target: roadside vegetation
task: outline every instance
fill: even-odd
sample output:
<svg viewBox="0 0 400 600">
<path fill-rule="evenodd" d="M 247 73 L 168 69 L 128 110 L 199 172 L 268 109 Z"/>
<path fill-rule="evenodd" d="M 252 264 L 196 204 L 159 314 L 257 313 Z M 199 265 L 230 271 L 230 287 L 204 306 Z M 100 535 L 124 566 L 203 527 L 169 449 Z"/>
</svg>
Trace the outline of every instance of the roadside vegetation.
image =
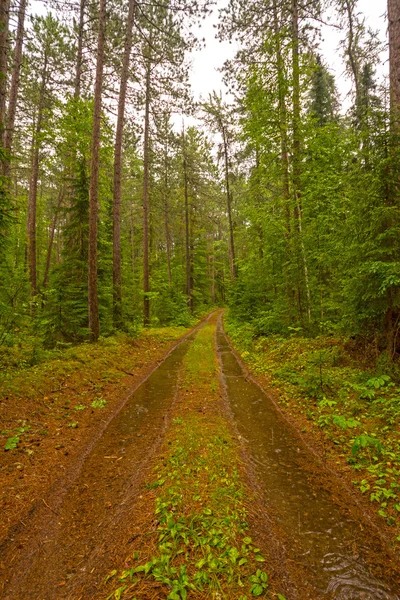
<svg viewBox="0 0 400 600">
<path fill-rule="evenodd" d="M 107 578 L 114 588 L 108 598 L 143 598 L 149 592 L 173 600 L 184 600 L 188 598 L 234 598 L 242 600 L 254 597 L 274 597 L 283 600 L 283 596 L 270 593 L 268 572 L 264 564 L 266 560 L 249 527 L 246 504 L 252 501 L 251 494 L 244 483 L 238 444 L 234 438 L 222 408 L 215 351 L 215 324 L 206 326 L 200 331 L 185 357 L 173 419 L 153 471 L 142 487 L 154 503 L 154 513 L 149 516 L 148 532 L 152 522 L 157 524 L 151 543 L 145 536 L 127 561 L 130 566 L 122 571 L 113 570 Z"/>
<path fill-rule="evenodd" d="M 352 483 L 372 502 L 378 514 L 392 530 L 394 544 L 400 545 L 400 385 L 378 368 L 363 364 L 352 347 L 354 342 L 343 337 L 321 336 L 312 339 L 303 337 L 296 331 L 285 335 L 256 336 L 254 327 L 233 320 L 228 317 L 225 322 L 227 332 L 234 346 L 250 369 L 265 384 L 277 391 L 280 404 L 283 410 L 296 417 L 303 417 L 303 432 L 320 432 L 324 439 L 327 453 L 336 465 L 352 472 Z"/>
<path fill-rule="evenodd" d="M 3 348 L 0 357 L 0 448 L 1 458 L 0 481 L 1 496 L 0 501 L 0 530 L 9 528 L 51 482 L 56 477 L 62 473 L 73 456 L 86 445 L 96 430 L 118 407 L 129 389 L 143 377 L 154 362 L 162 357 L 171 345 L 187 331 L 180 326 L 160 329 L 148 329 L 133 337 L 122 335 L 102 339 L 94 344 L 83 344 L 61 350 L 35 353 L 34 346 Z"/>
</svg>

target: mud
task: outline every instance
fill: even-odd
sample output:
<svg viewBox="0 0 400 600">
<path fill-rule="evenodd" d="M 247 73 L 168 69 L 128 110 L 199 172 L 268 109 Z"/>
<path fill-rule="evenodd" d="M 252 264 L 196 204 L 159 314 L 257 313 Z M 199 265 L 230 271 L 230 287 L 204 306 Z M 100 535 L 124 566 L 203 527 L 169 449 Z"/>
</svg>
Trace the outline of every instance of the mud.
<svg viewBox="0 0 400 600">
<path fill-rule="evenodd" d="M 256 383 L 247 378 L 220 325 L 217 340 L 231 410 L 263 495 L 266 511 L 283 531 L 288 542 L 287 553 L 292 555 L 293 562 L 300 563 L 307 578 L 303 585 L 314 587 L 318 595 L 339 600 L 398 600 L 400 596 L 399 576 L 391 554 L 387 552 L 381 540 L 368 529 L 368 525 L 351 501 L 324 470 L 293 428 L 286 422 L 273 402 Z"/>
<path fill-rule="evenodd" d="M 108 556 L 118 554 L 119 538 L 123 538 L 124 522 L 138 488 L 141 473 L 157 447 L 165 425 L 166 414 L 174 399 L 180 365 L 190 343 L 189 338 L 175 349 L 166 359 L 132 395 L 92 449 L 72 484 L 66 489 L 57 487 L 48 496 L 24 533 L 8 541 L 8 545 L 3 549 L 2 562 L 10 564 L 4 598 L 8 600 L 20 598 L 55 600 L 66 598 L 79 598 L 83 579 L 87 590 L 90 580 L 94 591 L 97 577 L 103 577 Z M 98 569 L 99 561 L 103 569 Z"/>
<path fill-rule="evenodd" d="M 166 433 L 176 410 L 185 410 L 186 403 L 193 403 L 202 414 L 205 410 L 201 389 L 178 390 L 181 365 L 195 332 L 176 347 L 150 376 L 136 389 L 110 421 L 104 424 L 104 430 L 61 483 L 57 481 L 38 507 L 34 505 L 21 529 L 11 534 L 0 549 L 1 561 L 7 575 L 3 595 L 4 600 L 82 600 L 105 598 L 105 574 L 119 567 L 128 566 L 126 559 L 137 545 L 150 547 L 158 526 L 153 517 L 153 490 L 141 487 L 156 459 L 165 453 Z M 400 600 L 400 571 L 398 562 L 377 530 L 373 527 L 354 500 L 311 451 L 265 391 L 247 376 L 220 326 L 217 333 L 217 343 L 228 405 L 226 414 L 242 445 L 244 475 L 254 492 L 254 499 L 249 501 L 250 525 L 255 528 L 267 561 L 272 584 L 284 591 L 288 600 L 331 598 L 338 600 Z M 148 588 L 138 599 L 158 598 L 158 591 Z"/>
</svg>

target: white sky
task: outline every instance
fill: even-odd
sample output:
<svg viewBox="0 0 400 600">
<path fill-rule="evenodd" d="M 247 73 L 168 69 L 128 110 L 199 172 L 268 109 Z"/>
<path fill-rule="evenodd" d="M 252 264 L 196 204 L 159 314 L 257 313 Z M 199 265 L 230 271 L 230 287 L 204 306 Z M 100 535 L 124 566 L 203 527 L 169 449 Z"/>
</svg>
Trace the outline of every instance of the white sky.
<svg viewBox="0 0 400 600">
<path fill-rule="evenodd" d="M 217 0 L 217 5 L 212 16 L 206 20 L 200 31 L 200 37 L 206 37 L 207 47 L 194 53 L 192 79 L 192 85 L 194 93 L 197 100 L 201 95 L 205 99 L 212 90 L 220 91 L 225 89 L 221 80 L 221 74 L 216 70 L 223 65 L 224 61 L 234 56 L 235 46 L 226 42 L 222 43 L 215 39 L 216 30 L 212 25 L 217 23 L 218 15 L 218 9 L 228 5 L 228 0 Z M 351 85 L 344 73 L 344 66 L 338 50 L 339 43 L 344 34 L 336 29 L 329 27 L 323 27 L 323 40 L 321 44 L 321 50 L 329 67 L 336 78 L 336 83 L 343 100 L 345 100 Z M 366 24 L 374 30 L 379 30 L 381 39 L 386 40 L 386 0 L 358 0 L 359 11 L 366 16 Z M 387 64 L 383 64 L 381 75 L 387 71 Z M 382 60 L 385 61 L 385 55 Z"/>
<path fill-rule="evenodd" d="M 218 10 L 228 4 L 229 0 L 216 0 L 216 5 L 212 15 L 205 20 L 199 32 L 199 37 L 205 37 L 207 47 L 194 53 L 192 58 L 193 66 L 191 77 L 192 88 L 196 99 L 205 98 L 214 90 L 225 92 L 225 88 L 222 82 L 222 75 L 218 70 L 226 60 L 233 57 L 235 53 L 235 45 L 227 42 L 219 42 L 215 37 L 217 31 L 215 27 L 218 19 Z M 344 72 L 344 66 L 338 49 L 339 43 L 344 34 L 336 29 L 329 27 L 323 27 L 322 35 L 321 50 L 329 67 L 336 78 L 336 83 L 345 105 L 348 103 L 347 97 L 351 88 L 351 84 Z M 386 13 L 387 5 L 387 0 L 358 0 L 359 11 L 366 16 L 366 24 L 374 30 L 379 30 L 380 38 L 385 42 L 387 33 Z M 43 14 L 48 11 L 40 0 L 33 0 L 31 6 L 31 12 Z M 388 70 L 387 58 L 385 53 L 382 57 L 382 65 L 379 71 L 380 77 L 385 76 Z"/>
</svg>

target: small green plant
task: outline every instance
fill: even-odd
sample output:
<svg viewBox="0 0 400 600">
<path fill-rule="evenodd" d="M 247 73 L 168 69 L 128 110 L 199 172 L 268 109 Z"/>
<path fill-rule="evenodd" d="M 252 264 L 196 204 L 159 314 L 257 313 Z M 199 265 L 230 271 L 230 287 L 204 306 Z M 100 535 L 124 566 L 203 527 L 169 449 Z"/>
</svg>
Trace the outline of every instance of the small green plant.
<svg viewBox="0 0 400 600">
<path fill-rule="evenodd" d="M 106 406 L 107 402 L 104 398 L 99 398 L 92 401 L 91 406 L 94 409 L 99 408 L 103 408 Z"/>
<path fill-rule="evenodd" d="M 375 449 L 378 453 L 382 453 L 382 446 L 379 440 L 366 434 L 361 435 L 356 437 L 353 443 L 352 450 L 352 455 L 355 456 L 363 449 L 371 448 L 371 447 Z"/>
<path fill-rule="evenodd" d="M 268 577 L 266 573 L 262 570 L 258 569 L 256 573 L 249 578 L 252 584 L 250 592 L 253 596 L 261 596 L 268 587 L 267 580 L 268 582 Z"/>
<path fill-rule="evenodd" d="M 18 445 L 20 440 L 20 437 L 17 435 L 11 436 L 13 437 L 8 438 L 5 444 L 4 449 L 6 451 L 15 449 Z"/>
</svg>

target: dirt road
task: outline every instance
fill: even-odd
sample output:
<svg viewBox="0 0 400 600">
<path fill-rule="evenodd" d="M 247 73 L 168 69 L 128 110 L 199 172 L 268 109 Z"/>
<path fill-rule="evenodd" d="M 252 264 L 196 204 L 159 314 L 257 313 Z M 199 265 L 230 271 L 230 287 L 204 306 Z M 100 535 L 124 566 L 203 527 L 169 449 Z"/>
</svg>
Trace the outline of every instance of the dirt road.
<svg viewBox="0 0 400 600">
<path fill-rule="evenodd" d="M 316 598 L 394 600 L 400 598 L 400 568 L 375 526 L 361 512 L 355 499 L 304 444 L 299 434 L 287 423 L 269 396 L 245 375 L 223 332 L 220 313 L 214 313 L 198 332 L 180 344 L 136 390 L 90 450 L 78 460 L 62 482 L 49 490 L 41 506 L 26 516 L 26 527 L 2 542 L 1 561 L 5 569 L 4 599 L 54 600 L 171 598 L 247 598 L 256 597 L 298 599 Z"/>
</svg>

